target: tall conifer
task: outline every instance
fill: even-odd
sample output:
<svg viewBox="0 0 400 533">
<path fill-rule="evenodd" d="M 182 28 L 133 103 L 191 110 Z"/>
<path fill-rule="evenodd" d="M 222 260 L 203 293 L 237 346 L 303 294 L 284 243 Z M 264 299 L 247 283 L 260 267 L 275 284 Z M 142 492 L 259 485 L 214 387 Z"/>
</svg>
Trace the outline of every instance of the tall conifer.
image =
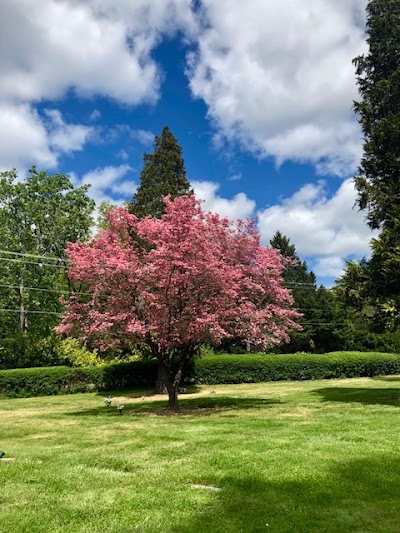
<svg viewBox="0 0 400 533">
<path fill-rule="evenodd" d="M 182 153 L 182 149 L 168 127 L 164 125 L 161 136 L 156 136 L 154 142 L 154 153 L 144 153 L 144 165 L 140 179 L 140 184 L 129 205 L 128 210 L 140 218 L 149 215 L 155 218 L 160 218 L 164 208 L 163 197 L 169 195 L 173 199 L 179 196 L 193 193 L 186 177 L 186 172 Z"/>
</svg>

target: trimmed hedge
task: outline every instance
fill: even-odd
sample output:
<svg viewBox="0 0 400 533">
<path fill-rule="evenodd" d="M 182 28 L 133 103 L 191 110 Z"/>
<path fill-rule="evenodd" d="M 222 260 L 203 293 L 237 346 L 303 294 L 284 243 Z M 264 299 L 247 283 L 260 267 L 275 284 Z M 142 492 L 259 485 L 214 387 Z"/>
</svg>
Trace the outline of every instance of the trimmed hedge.
<svg viewBox="0 0 400 533">
<path fill-rule="evenodd" d="M 157 373 L 157 365 L 155 361 L 146 362 L 135 361 L 128 363 L 117 363 L 92 367 L 81 368 L 61 367 L 32 368 L 5 370 L 0 371 L 0 394 L 9 397 L 25 397 L 83 392 L 96 390 L 101 391 L 136 388 L 150 387 L 155 384 Z"/>
<path fill-rule="evenodd" d="M 269 381 L 292 380 L 306 380 L 339 378 L 368 377 L 379 375 L 400 374 L 400 355 L 380 353 L 344 352 L 332 352 L 323 355 L 305 354 L 265 355 L 224 355 L 204 358 L 197 361 L 194 367 L 192 378 L 194 382 L 201 384 L 224 384 L 253 383 Z"/>
<path fill-rule="evenodd" d="M 385 353 L 339 352 L 320 355 L 301 354 L 279 355 L 222 355 L 208 356 L 194 361 L 184 379 L 185 383 L 217 384 L 253 383 L 269 381 L 292 380 L 304 380 L 361 377 L 370 377 L 380 375 L 400 374 L 400 356 Z M 0 371 L 0 394 L 9 397 L 25 397 L 91 391 L 95 390 L 102 391 L 151 387 L 155 385 L 157 374 L 157 363 L 153 361 L 135 361 L 128 363 L 117 363 L 85 368 L 54 367 L 6 370 Z"/>
</svg>

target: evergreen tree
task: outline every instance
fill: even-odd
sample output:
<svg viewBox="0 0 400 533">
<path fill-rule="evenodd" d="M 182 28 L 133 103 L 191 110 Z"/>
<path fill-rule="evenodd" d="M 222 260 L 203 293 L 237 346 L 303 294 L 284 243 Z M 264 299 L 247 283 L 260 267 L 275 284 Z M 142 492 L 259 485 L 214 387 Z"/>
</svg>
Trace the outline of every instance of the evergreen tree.
<svg viewBox="0 0 400 533">
<path fill-rule="evenodd" d="M 164 203 L 163 198 L 169 194 L 172 200 L 179 196 L 192 194 L 193 192 L 187 179 L 182 153 L 182 149 L 168 127 L 164 125 L 161 136 L 155 136 L 153 153 L 144 153 L 144 166 L 141 174 L 139 186 L 127 208 L 129 212 L 140 218 L 150 215 L 154 218 L 160 218 L 164 210 Z M 166 391 L 167 385 L 167 378 L 164 367 L 159 363 L 156 391 L 162 393 Z"/>
<path fill-rule="evenodd" d="M 363 285 L 358 288 L 358 292 L 364 294 L 367 300 L 365 308 L 374 308 L 370 318 L 370 324 L 376 331 L 396 328 L 400 322 L 400 282 L 399 278 L 400 248 L 400 4 L 399 0 L 371 0 L 367 7 L 367 40 L 370 52 L 354 59 L 361 100 L 353 104 L 364 133 L 364 149 L 358 175 L 355 179 L 355 185 L 358 192 L 358 206 L 367 212 L 367 222 L 372 229 L 381 229 L 381 235 L 372 241 L 372 256 L 367 265 L 363 264 Z M 346 275 L 341 282 L 346 282 Z"/>
<path fill-rule="evenodd" d="M 295 245 L 291 244 L 289 239 L 277 230 L 270 242 L 272 247 L 280 250 L 281 254 L 289 260 L 283 274 L 285 285 L 290 288 L 295 302 L 295 306 L 303 315 L 299 323 L 303 323 L 303 332 L 292 332 L 290 344 L 280 346 L 281 351 L 289 352 L 304 351 L 312 351 L 323 352 L 350 347 L 352 339 L 351 323 L 346 320 L 331 291 L 322 286 L 317 289 L 316 276 L 312 271 L 308 271 L 308 267 L 306 261 L 301 261 L 296 252 Z"/>
<path fill-rule="evenodd" d="M 140 184 L 130 203 L 128 205 L 128 210 L 140 218 L 149 215 L 155 218 L 160 218 L 164 209 L 163 197 L 169 195 L 172 199 L 182 195 L 193 194 L 189 183 L 186 177 L 186 173 L 182 153 L 182 149 L 178 144 L 176 139 L 167 126 L 163 126 L 161 137 L 156 136 L 154 142 L 154 153 L 144 153 L 144 166 L 141 173 Z"/>
<path fill-rule="evenodd" d="M 359 170 L 355 183 L 358 193 L 358 204 L 361 209 L 367 209 L 367 220 L 371 228 L 391 228 L 393 223 L 399 219 L 400 209 L 400 4 L 399 0 L 371 0 L 367 7 L 367 40 L 369 47 L 369 53 L 353 59 L 356 69 L 357 79 L 361 100 L 353 104 L 364 133 L 364 151 Z"/>
</svg>

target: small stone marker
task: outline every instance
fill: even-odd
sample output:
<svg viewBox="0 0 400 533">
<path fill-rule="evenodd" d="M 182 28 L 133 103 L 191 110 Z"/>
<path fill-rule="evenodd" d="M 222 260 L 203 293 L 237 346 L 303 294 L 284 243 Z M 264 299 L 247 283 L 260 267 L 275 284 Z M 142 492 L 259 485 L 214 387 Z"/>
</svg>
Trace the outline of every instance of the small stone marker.
<svg viewBox="0 0 400 533">
<path fill-rule="evenodd" d="M 199 484 L 191 484 L 191 487 L 194 488 L 206 490 L 217 492 L 221 491 L 222 489 L 218 487 L 211 486 Z"/>
</svg>

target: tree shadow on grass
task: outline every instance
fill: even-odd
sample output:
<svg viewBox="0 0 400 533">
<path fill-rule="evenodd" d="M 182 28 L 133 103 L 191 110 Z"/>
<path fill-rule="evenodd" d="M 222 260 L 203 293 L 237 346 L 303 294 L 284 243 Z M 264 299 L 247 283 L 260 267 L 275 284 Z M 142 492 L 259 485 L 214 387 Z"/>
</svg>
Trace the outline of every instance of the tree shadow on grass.
<svg viewBox="0 0 400 533">
<path fill-rule="evenodd" d="M 144 396 L 143 401 L 132 403 L 125 403 L 122 416 L 134 416 L 157 415 L 163 416 L 206 415 L 218 414 L 223 411 L 230 412 L 237 410 L 266 409 L 272 405 L 280 404 L 281 402 L 273 399 L 253 398 L 246 398 L 223 396 L 215 396 L 191 398 L 184 396 L 179 398 L 179 408 L 178 412 L 172 412 L 167 409 L 167 399 L 148 402 Z M 115 404 L 108 407 L 102 405 L 97 408 L 65 413 L 68 415 L 77 416 L 89 416 L 104 415 L 120 418 Z"/>
<path fill-rule="evenodd" d="M 372 378 L 373 380 L 391 382 L 396 382 L 400 381 L 400 376 L 398 375 L 394 375 L 392 376 L 388 375 L 386 376 L 377 376 Z"/>
<path fill-rule="evenodd" d="M 133 391 L 130 389 L 124 390 L 122 389 L 106 391 L 97 391 L 95 395 L 102 398 L 111 397 L 126 397 L 134 399 L 141 398 L 154 398 L 160 394 L 155 392 L 154 387 L 149 388 L 137 389 Z M 185 389 L 184 396 L 198 393 L 203 389 L 199 386 L 195 385 L 191 385 L 183 388 Z"/>
<path fill-rule="evenodd" d="M 400 406 L 400 388 L 379 388 L 375 389 L 369 388 L 332 387 L 331 387 L 314 390 L 312 392 L 322 397 L 323 401 L 330 402 L 362 403 L 364 404 Z"/>
<path fill-rule="evenodd" d="M 239 472 L 232 476 L 207 480 L 207 485 L 192 487 L 193 491 L 206 490 L 208 485 L 220 488 L 219 492 L 210 491 L 207 506 L 198 510 L 193 519 L 184 523 L 175 524 L 170 531 L 174 533 L 202 533 L 271 532 L 282 533 L 293 532 L 337 533 L 374 531 L 381 533 L 395 533 L 399 532 L 400 514 L 400 500 L 397 495 L 400 481 L 400 462 L 390 455 L 379 455 L 372 458 L 332 463 L 325 469 L 310 469 L 300 481 L 296 471 L 290 481 L 290 470 L 288 470 L 285 482 L 246 476 Z"/>
</svg>

